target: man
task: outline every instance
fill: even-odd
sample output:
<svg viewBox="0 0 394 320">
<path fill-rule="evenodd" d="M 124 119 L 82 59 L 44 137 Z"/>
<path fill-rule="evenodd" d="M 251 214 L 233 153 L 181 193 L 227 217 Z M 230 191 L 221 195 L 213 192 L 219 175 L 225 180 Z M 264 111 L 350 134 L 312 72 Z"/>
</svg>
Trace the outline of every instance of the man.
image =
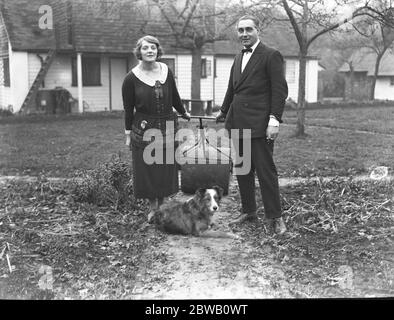
<svg viewBox="0 0 394 320">
<path fill-rule="evenodd" d="M 265 214 L 275 233 L 282 234 L 286 232 L 286 227 L 282 217 L 277 171 L 273 159 L 273 151 L 274 141 L 278 135 L 286 98 L 288 94 L 288 89 L 284 74 L 283 57 L 278 51 L 264 45 L 259 39 L 259 22 L 254 16 L 243 16 L 238 20 L 237 27 L 238 36 L 245 49 L 236 56 L 232 66 L 227 91 L 219 114 L 216 119 L 219 122 L 224 120 L 226 129 L 251 129 L 251 171 L 245 175 L 237 175 L 242 205 L 242 214 L 232 223 L 241 223 L 247 221 L 257 221 L 255 193 L 255 171 L 256 171 L 261 190 Z M 242 138 L 239 142 L 242 153 Z"/>
</svg>

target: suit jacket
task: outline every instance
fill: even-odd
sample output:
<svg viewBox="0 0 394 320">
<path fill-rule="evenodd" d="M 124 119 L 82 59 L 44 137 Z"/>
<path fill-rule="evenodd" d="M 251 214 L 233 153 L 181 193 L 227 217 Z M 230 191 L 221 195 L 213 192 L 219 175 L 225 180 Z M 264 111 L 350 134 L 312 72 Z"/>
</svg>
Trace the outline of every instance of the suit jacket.
<svg viewBox="0 0 394 320">
<path fill-rule="evenodd" d="M 252 138 L 265 136 L 270 114 L 274 115 L 282 123 L 282 116 L 286 99 L 288 94 L 288 88 L 284 73 L 284 65 L 283 58 L 279 51 L 266 46 L 260 42 L 256 48 L 242 73 L 241 74 L 242 53 L 237 54 L 231 69 L 230 77 L 227 90 L 221 110 L 226 116 L 225 125 L 226 129 L 251 129 Z"/>
</svg>

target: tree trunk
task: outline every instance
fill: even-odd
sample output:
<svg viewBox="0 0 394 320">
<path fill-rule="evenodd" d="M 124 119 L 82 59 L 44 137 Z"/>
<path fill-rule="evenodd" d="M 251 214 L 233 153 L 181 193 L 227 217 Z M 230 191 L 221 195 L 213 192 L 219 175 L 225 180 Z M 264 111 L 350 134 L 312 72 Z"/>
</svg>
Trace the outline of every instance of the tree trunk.
<svg viewBox="0 0 394 320">
<path fill-rule="evenodd" d="M 194 99 L 200 100 L 201 94 L 201 67 L 202 47 L 198 48 L 194 48 L 192 51 L 192 64 L 191 87 L 191 98 Z M 191 102 L 191 115 L 204 115 L 203 105 L 201 102 Z"/>
<path fill-rule="evenodd" d="M 305 101 L 306 87 L 306 52 L 301 52 L 299 62 L 300 63 L 299 68 L 299 85 L 298 92 L 297 115 L 297 123 L 295 135 L 297 137 L 301 137 L 305 136 L 305 111 L 306 99 Z"/>
<path fill-rule="evenodd" d="M 377 57 L 375 64 L 375 68 L 373 77 L 372 78 L 371 88 L 370 95 L 370 99 L 372 102 L 375 98 L 375 90 L 377 78 L 379 70 L 380 62 L 384 54 L 384 50 L 383 52 L 378 54 Z"/>
</svg>

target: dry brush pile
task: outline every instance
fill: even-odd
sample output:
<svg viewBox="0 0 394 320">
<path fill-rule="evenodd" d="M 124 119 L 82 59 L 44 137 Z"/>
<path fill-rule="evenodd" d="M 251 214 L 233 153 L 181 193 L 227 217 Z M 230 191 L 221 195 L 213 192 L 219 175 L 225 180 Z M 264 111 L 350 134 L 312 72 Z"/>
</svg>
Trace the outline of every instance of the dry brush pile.
<svg viewBox="0 0 394 320">
<path fill-rule="evenodd" d="M 160 235 L 148 234 L 141 226 L 146 222 L 145 203 L 134 199 L 132 190 L 130 166 L 117 157 L 113 157 L 109 162 L 98 165 L 96 169 L 77 173 L 73 181 L 62 183 L 51 183 L 43 176 L 35 183 L 16 182 L 0 185 L 0 298 L 37 298 L 41 299 L 54 298 L 62 299 L 66 298 L 124 298 L 133 290 L 133 280 L 143 251 L 156 243 Z"/>
<path fill-rule="evenodd" d="M 284 215 L 289 231 L 285 237 L 269 236 L 264 225 L 249 225 L 242 231 L 258 252 L 262 246 L 268 248 L 286 272 L 288 279 L 293 283 L 315 284 L 314 291 L 298 295 L 303 298 L 313 296 L 362 296 L 366 294 L 377 295 L 394 295 L 394 224 L 394 180 L 370 181 L 356 181 L 351 178 L 336 178 L 330 181 L 317 180 L 286 187 L 281 190 Z M 349 268 L 356 276 L 351 289 L 338 286 L 338 270 Z"/>
</svg>

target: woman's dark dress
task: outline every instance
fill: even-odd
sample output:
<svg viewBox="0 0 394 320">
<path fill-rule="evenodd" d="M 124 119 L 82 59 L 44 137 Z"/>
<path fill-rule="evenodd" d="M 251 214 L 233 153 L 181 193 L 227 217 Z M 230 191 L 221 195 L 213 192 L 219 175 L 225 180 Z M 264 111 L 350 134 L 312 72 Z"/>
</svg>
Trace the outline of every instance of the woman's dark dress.
<svg viewBox="0 0 394 320">
<path fill-rule="evenodd" d="M 169 68 L 165 83 L 161 83 L 162 94 L 158 95 L 154 85 L 151 86 L 141 80 L 131 71 L 127 75 L 124 80 L 122 88 L 123 101 L 125 112 L 125 126 L 126 130 L 132 130 L 132 125 L 139 127 L 141 130 L 141 118 L 152 116 L 163 118 L 168 121 L 173 121 L 175 126 L 176 117 L 174 115 L 173 106 L 180 114 L 184 114 L 186 111 L 182 104 L 171 70 Z M 143 158 L 144 146 L 132 143 L 132 157 L 134 194 L 136 198 L 146 198 L 150 199 L 166 197 L 179 191 L 177 166 L 175 162 L 167 164 L 165 160 L 166 150 L 163 150 L 164 160 L 164 164 L 146 164 Z M 165 128 L 160 129 L 165 130 Z"/>
</svg>

